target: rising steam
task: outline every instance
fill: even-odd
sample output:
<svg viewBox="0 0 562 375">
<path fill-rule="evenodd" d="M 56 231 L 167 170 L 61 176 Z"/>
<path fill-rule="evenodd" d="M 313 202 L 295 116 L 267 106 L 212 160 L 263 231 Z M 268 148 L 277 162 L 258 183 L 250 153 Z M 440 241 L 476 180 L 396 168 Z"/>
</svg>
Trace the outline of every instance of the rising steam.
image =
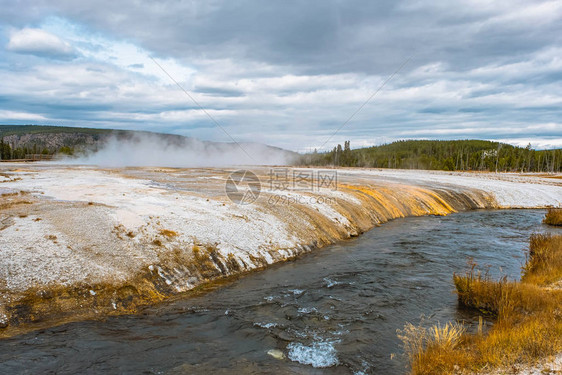
<svg viewBox="0 0 562 375">
<path fill-rule="evenodd" d="M 241 165 L 286 165 L 291 163 L 296 154 L 286 150 L 256 143 L 230 143 L 206 142 L 195 139 L 172 135 L 144 133 L 125 136 L 112 136 L 99 145 L 97 150 L 91 151 L 80 157 L 64 161 L 79 164 L 88 164 L 111 167 L 140 166 L 185 167 L 215 167 Z"/>
</svg>

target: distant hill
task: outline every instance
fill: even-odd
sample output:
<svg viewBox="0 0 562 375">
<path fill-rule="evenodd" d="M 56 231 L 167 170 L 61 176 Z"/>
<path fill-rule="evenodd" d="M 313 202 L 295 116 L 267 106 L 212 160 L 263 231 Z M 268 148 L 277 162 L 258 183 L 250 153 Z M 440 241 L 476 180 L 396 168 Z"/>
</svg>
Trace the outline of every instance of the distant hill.
<svg viewBox="0 0 562 375">
<path fill-rule="evenodd" d="M 191 150 L 202 155 L 215 157 L 223 153 L 230 156 L 247 150 L 249 154 L 255 153 L 254 158 L 261 162 L 265 159 L 272 161 L 281 160 L 293 161 L 298 157 L 297 153 L 279 148 L 255 143 L 231 143 L 200 141 L 195 138 L 178 135 L 141 131 L 52 126 L 30 125 L 0 125 L 0 160 L 24 159 L 34 155 L 91 155 L 104 148 L 109 144 L 114 147 L 115 143 L 124 145 L 123 150 L 132 151 L 136 143 L 150 149 L 153 145 L 151 152 L 158 151 L 164 153 L 173 150 L 174 152 Z"/>
<path fill-rule="evenodd" d="M 329 152 L 319 153 L 315 152 L 301 156 L 298 163 L 303 165 L 363 167 L 409 169 L 452 170 L 526 171 L 549 172 L 558 172 L 562 170 L 562 149 L 536 151 L 529 147 L 524 148 L 498 142 L 479 140 L 405 140 L 379 146 L 351 150 L 349 142 L 345 142 L 343 147 L 339 145 Z"/>
<path fill-rule="evenodd" d="M 53 155 L 57 153 L 72 154 L 92 148 L 94 148 L 113 134 L 115 134 L 113 130 L 105 129 L 96 129 L 72 127 L 47 126 L 27 125 L 0 125 L 0 150 L 1 151 L 0 159 L 23 159 L 26 155 L 33 154 Z"/>
<path fill-rule="evenodd" d="M 75 127 L 54 126 L 44 125 L 0 125 L 0 137 L 12 135 L 37 134 L 69 133 L 77 133 L 95 135 L 112 133 L 113 132 L 129 132 L 124 130 L 102 129 L 93 128 Z"/>
</svg>

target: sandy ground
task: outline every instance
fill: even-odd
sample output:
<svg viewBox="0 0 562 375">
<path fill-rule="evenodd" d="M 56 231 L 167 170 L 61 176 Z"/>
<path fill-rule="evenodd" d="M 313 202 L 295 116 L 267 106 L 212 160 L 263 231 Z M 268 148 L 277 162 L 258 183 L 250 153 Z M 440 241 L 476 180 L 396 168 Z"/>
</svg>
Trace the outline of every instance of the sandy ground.
<svg viewBox="0 0 562 375">
<path fill-rule="evenodd" d="M 444 214 L 471 208 L 530 208 L 562 205 L 562 180 L 545 176 L 485 173 L 454 173 L 419 171 L 351 169 L 331 170 L 250 168 L 261 180 L 261 193 L 254 203 L 242 205 L 232 202 L 225 192 L 225 185 L 233 169 L 187 169 L 153 168 L 104 169 L 82 166 L 0 163 L 0 178 L 0 325 L 21 324 L 21 312 L 12 308 L 30 292 L 43 296 L 50 289 L 70 288 L 80 284 L 90 291 L 92 299 L 79 304 L 83 307 L 95 302 L 101 312 L 104 303 L 115 307 L 120 296 L 102 299 L 100 292 L 109 285 L 138 287 L 139 274 L 159 296 L 189 290 L 203 282 L 247 271 L 290 258 L 313 248 L 356 235 L 390 219 L 411 215 Z M 322 177 L 333 182 L 330 186 L 318 184 Z"/>
</svg>

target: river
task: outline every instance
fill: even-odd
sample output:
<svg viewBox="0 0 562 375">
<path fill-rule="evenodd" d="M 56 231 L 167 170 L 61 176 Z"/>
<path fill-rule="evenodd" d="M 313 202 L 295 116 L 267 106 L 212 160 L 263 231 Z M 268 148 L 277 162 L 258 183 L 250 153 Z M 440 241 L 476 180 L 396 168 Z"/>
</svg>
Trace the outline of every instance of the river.
<svg viewBox="0 0 562 375">
<path fill-rule="evenodd" d="M 483 269 L 495 276 L 505 275 L 513 279 L 519 277 L 531 232 L 548 230 L 541 223 L 545 210 L 493 210 L 464 212 L 443 217 L 420 217 L 400 219 L 387 223 L 353 239 L 315 251 L 294 261 L 276 265 L 262 271 L 253 273 L 203 295 L 162 304 L 147 309 L 140 315 L 113 317 L 102 320 L 71 323 L 0 341 L 0 374 L 37 373 L 73 374 L 78 373 L 167 374 L 290 374 L 404 374 L 406 365 L 396 333 L 406 322 L 419 323 L 422 315 L 426 316 L 425 322 L 464 320 L 469 323 L 476 318 L 471 312 L 459 310 L 453 290 L 452 274 L 467 271 L 467 261 L 472 258 Z M 268 351 L 278 349 L 287 358 L 275 359 Z"/>
</svg>

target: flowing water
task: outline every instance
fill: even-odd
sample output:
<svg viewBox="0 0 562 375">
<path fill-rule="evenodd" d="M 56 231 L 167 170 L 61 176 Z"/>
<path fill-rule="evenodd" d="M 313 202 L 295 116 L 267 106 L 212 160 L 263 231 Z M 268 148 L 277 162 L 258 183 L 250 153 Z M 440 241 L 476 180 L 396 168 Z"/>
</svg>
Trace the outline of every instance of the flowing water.
<svg viewBox="0 0 562 375">
<path fill-rule="evenodd" d="M 531 232 L 549 230 L 540 224 L 545 210 L 468 211 L 444 217 L 420 217 L 395 220 L 354 239 L 313 252 L 295 261 L 277 265 L 263 271 L 251 274 L 221 288 L 197 297 L 172 302 L 147 309 L 143 314 L 109 318 L 105 320 L 72 323 L 0 341 L 0 374 L 37 373 L 216 374 L 293 373 L 300 374 L 403 374 L 406 370 L 396 332 L 406 322 L 419 323 L 421 314 L 426 316 L 425 322 L 464 320 L 469 324 L 475 317 L 472 312 L 459 310 L 453 293 L 452 274 L 466 271 L 469 258 L 495 276 L 519 277 Z M 282 354 L 286 358 L 277 360 L 272 354 Z"/>
</svg>

